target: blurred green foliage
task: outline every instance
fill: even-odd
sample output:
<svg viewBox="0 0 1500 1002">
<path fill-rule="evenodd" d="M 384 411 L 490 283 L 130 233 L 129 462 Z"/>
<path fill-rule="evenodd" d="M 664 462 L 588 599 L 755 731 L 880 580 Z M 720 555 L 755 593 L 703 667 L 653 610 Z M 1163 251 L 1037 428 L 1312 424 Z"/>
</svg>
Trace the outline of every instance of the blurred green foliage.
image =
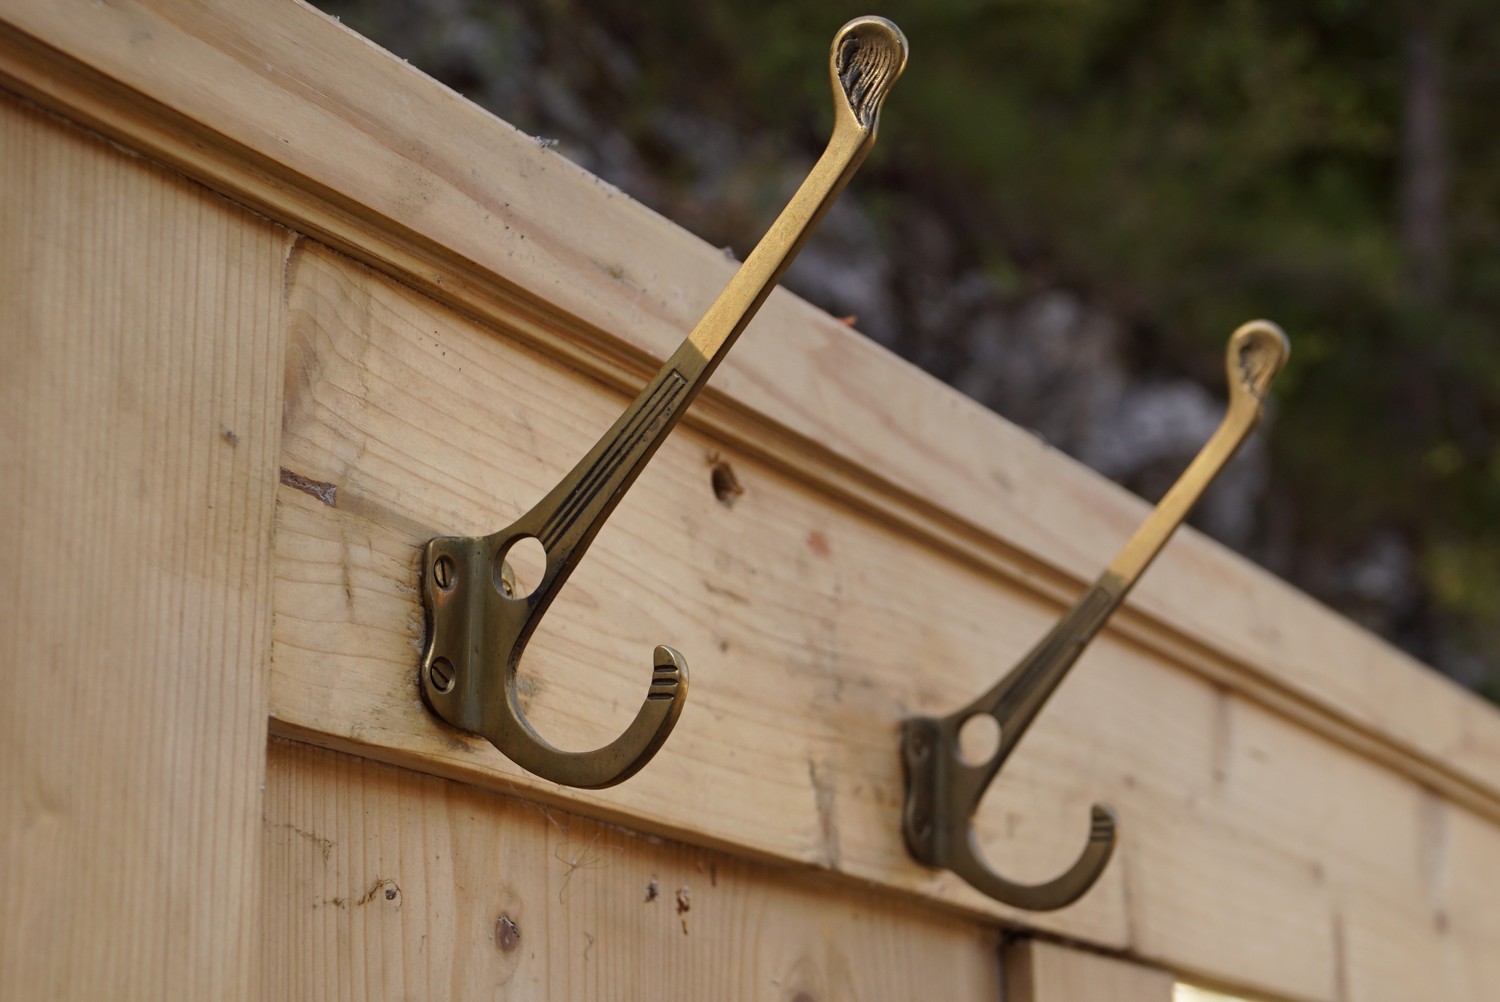
<svg viewBox="0 0 1500 1002">
<path fill-rule="evenodd" d="M 993 273 L 1068 285 L 1103 300 L 1140 331 L 1141 366 L 1186 369 L 1216 387 L 1224 335 L 1247 318 L 1266 315 L 1285 326 L 1295 343 L 1272 442 L 1278 480 L 1295 501 L 1298 545 L 1321 552 L 1355 551 L 1374 531 L 1395 530 L 1415 545 L 1435 612 L 1475 650 L 1500 651 L 1500 278 L 1500 151 L 1495 122 L 1500 100 L 1500 20 L 1478 0 L 1427 4 L 1440 52 L 1447 169 L 1448 288 L 1441 303 L 1422 302 L 1406 289 L 1397 214 L 1404 80 L 1402 50 L 1413 7 L 1367 0 L 1235 0 L 1211 4 L 1148 0 L 888 0 L 878 11 L 901 25 L 913 45 L 909 69 L 886 109 L 874 166 L 888 183 L 951 191 L 965 200 L 966 240 Z M 659 50 L 639 53 L 660 74 L 707 80 L 774 128 L 787 128 L 785 109 L 825 106 L 824 81 L 806 72 L 806 59 L 855 8 L 782 0 L 695 5 L 639 0 L 626 12 L 593 13 Z M 664 96 L 684 82 L 660 79 Z"/>
</svg>

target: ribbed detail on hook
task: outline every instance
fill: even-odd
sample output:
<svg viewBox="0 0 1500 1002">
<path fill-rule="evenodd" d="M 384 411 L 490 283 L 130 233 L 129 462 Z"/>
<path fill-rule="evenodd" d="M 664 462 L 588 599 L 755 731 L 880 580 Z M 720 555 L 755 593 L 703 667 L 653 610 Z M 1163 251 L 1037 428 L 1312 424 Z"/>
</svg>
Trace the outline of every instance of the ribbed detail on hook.
<svg viewBox="0 0 1500 1002">
<path fill-rule="evenodd" d="M 1258 401 L 1263 401 L 1273 380 L 1286 363 L 1290 352 L 1289 340 L 1278 326 L 1267 321 L 1254 321 L 1241 326 L 1232 337 L 1233 364 L 1238 367 L 1238 377 L 1244 388 Z"/>
<path fill-rule="evenodd" d="M 873 128 L 884 100 L 904 68 L 906 57 L 906 40 L 894 24 L 879 18 L 868 18 L 850 22 L 841 33 L 835 51 L 835 68 L 841 86 L 857 121 L 866 129 Z"/>
<path fill-rule="evenodd" d="M 621 464 L 670 416 L 687 385 L 683 376 L 675 368 L 661 381 L 643 407 L 634 414 L 630 423 L 588 470 L 575 491 L 547 519 L 538 537 L 544 547 L 550 551 L 588 507 Z"/>
<path fill-rule="evenodd" d="M 676 665 L 658 665 L 654 670 L 650 687 L 646 699 L 655 700 L 673 699 L 677 694 L 680 683 L 679 671 Z"/>
<path fill-rule="evenodd" d="M 1115 818 L 1107 812 L 1096 809 L 1093 813 L 1089 839 L 1093 842 L 1108 842 L 1112 840 L 1116 829 Z"/>
</svg>

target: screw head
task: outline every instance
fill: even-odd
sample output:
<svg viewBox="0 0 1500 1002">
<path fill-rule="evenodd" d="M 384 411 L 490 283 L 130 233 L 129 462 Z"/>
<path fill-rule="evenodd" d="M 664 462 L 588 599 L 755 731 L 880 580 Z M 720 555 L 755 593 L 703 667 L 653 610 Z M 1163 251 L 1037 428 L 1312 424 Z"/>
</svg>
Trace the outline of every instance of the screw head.
<svg viewBox="0 0 1500 1002">
<path fill-rule="evenodd" d="M 433 688 L 441 693 L 446 693 L 452 690 L 455 680 L 455 672 L 453 666 L 447 658 L 437 658 L 432 663 L 428 671 L 429 680 Z"/>
<path fill-rule="evenodd" d="M 455 565 L 451 557 L 447 555 L 440 555 L 435 561 L 433 567 L 433 576 L 435 584 L 442 590 L 447 591 L 453 586 L 455 574 Z"/>
</svg>

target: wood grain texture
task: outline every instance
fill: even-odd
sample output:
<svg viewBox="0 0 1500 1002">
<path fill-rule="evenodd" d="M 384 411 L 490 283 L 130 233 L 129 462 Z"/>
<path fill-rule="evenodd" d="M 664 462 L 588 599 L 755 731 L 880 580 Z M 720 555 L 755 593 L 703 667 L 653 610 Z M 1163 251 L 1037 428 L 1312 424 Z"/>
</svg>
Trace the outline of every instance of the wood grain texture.
<svg viewBox="0 0 1500 1002">
<path fill-rule="evenodd" d="M 942 914 L 832 881 L 636 835 L 560 811 L 306 746 L 274 742 L 269 753 L 265 819 L 266 997 L 281 999 L 413 1000 L 520 999 L 781 999 L 794 1002 L 931 998 L 988 1002 L 999 995 L 995 934 Z"/>
<path fill-rule="evenodd" d="M 278 507 L 273 727 L 277 732 L 526 796 L 694 844 L 809 866 L 953 905 L 968 914 L 1024 923 L 1210 980 L 1296 999 L 1403 998 L 1389 986 L 1422 983 L 1452 988 L 1443 998 L 1486 998 L 1500 980 L 1466 950 L 1493 922 L 1430 858 L 1433 813 L 1475 827 L 1462 869 L 1474 880 L 1500 880 L 1496 827 L 1367 756 L 1212 684 L 1110 629 L 1095 643 L 1004 771 L 977 818 L 981 842 L 998 866 L 1021 880 L 1056 874 L 1083 843 L 1089 801 L 1111 801 L 1123 816 L 1123 844 L 1100 885 L 1069 910 L 1043 915 L 1013 912 L 908 859 L 898 829 L 902 785 L 895 736 L 905 714 L 946 711 L 970 698 L 1045 630 L 1059 610 L 1006 576 L 985 574 L 696 430 L 674 433 L 624 502 L 533 638 L 522 664 L 524 703 L 537 728 L 564 748 L 595 747 L 627 725 L 647 681 L 653 644 L 673 643 L 691 662 L 695 688 L 671 741 L 646 770 L 621 787 L 599 792 L 563 790 L 521 772 L 487 744 L 446 728 L 423 707 L 414 676 L 424 628 L 415 585 L 421 544 L 437 532 L 477 533 L 509 522 L 549 488 L 625 405 L 623 396 L 319 245 L 304 241 L 288 263 L 289 336 L 283 464 L 288 472 Z M 712 463 L 729 463 L 744 492 L 728 507 L 712 490 Z"/>
<path fill-rule="evenodd" d="M 290 234 L 163 169 L 147 164 L 7 96 L 0 96 L 0 242 L 7 263 L 0 276 L 0 526 L 6 558 L 0 588 L 5 627 L 0 633 L 0 861 L 9 913 L 0 943 L 0 999 L 253 998 L 267 666 L 270 647 L 270 561 L 285 325 L 281 280 Z"/>
<path fill-rule="evenodd" d="M 903 714 L 958 706 L 1028 646 L 1141 517 L 1141 504 L 781 293 L 637 486 L 539 632 L 525 664 L 529 710 L 547 735 L 576 748 L 611 738 L 640 697 L 652 643 L 675 642 L 695 664 L 695 695 L 667 751 L 627 788 L 586 796 L 541 785 L 425 714 L 413 683 L 422 622 L 414 587 L 417 545 L 432 533 L 492 530 L 538 498 L 614 418 L 652 359 L 666 353 L 727 275 L 723 257 L 304 7 L 261 2 L 36 4 L 0 1 L 0 79 L 436 297 L 431 300 L 304 239 L 283 263 L 285 235 L 141 163 L 133 174 L 217 208 L 135 211 L 132 182 L 52 162 L 10 144 L 6 221 L 34 251 L 3 280 L 24 322 L 7 327 L 28 362 L 5 374 L 7 500 L 21 569 L 93 562 L 81 605 L 62 578 L 14 578 L 5 770 L 17 775 L 6 852 L 29 923 L 5 938 L 5 977 L 88 995 L 105 969 L 125 994 L 158 995 L 162 976 L 208 998 L 242 991 L 253 836 L 243 831 L 259 758 L 258 681 L 205 685 L 236 666 L 260 665 L 267 493 L 284 360 L 286 429 L 278 510 L 274 706 L 279 731 L 492 786 L 706 846 L 829 870 L 828 882 L 873 881 L 898 901 L 923 896 L 986 919 L 1014 919 L 1217 982 L 1296 999 L 1494 998 L 1500 790 L 1500 716 L 1193 533 L 1178 539 L 1018 752 L 978 819 L 981 839 L 998 864 L 1022 879 L 1047 876 L 1071 857 L 1091 798 L 1114 801 L 1126 822 L 1120 855 L 1090 897 L 1056 916 L 1016 916 L 909 862 L 900 844 L 895 726 Z M 423 947 L 415 927 L 344 934 L 335 922 L 324 975 L 336 979 Z M 82 220 L 135 220 L 130 234 L 36 224 L 46 184 L 76 184 L 100 210 Z M 110 935 L 94 960 L 73 959 L 96 883 Z M 712 497 L 708 457 L 730 461 L 746 491 L 731 510 Z M 40 664 L 48 676 L 90 678 L 64 694 L 30 685 L 20 666 Z M 103 318 L 128 322 L 134 341 L 94 341 Z M 22 660 L 22 636 L 55 638 L 46 658 Z M 210 441 L 192 437 L 219 406 L 235 408 Z M 41 550 L 29 526 L 74 527 Z M 104 285 L 83 284 L 69 269 L 85 257 Z M 57 738 L 59 719 L 86 730 L 82 744 Z M 370 823 L 399 827 L 402 812 L 379 808 Z M 285 360 L 270 336 L 290 325 Z"/>
<path fill-rule="evenodd" d="M 1172 1002 L 1175 980 L 1171 973 L 1122 960 L 1089 953 L 1062 945 L 1030 939 L 1020 939 L 1007 944 L 1004 952 L 1005 1002 Z"/>
<path fill-rule="evenodd" d="M 0 78 L 308 233 L 317 236 L 617 386 L 633 386 L 669 352 L 728 277 L 724 256 L 305 5 L 274 0 L 205 0 L 199 3 L 0 0 Z M 777 293 L 685 420 L 733 446 L 994 573 L 1006 573 L 1051 600 L 1071 600 L 1142 518 L 1143 504 L 785 293 Z M 1500 714 L 1195 532 L 1175 540 L 1116 621 L 1118 632 L 1215 682 L 1275 709 L 1490 817 L 1500 818 Z"/>
</svg>

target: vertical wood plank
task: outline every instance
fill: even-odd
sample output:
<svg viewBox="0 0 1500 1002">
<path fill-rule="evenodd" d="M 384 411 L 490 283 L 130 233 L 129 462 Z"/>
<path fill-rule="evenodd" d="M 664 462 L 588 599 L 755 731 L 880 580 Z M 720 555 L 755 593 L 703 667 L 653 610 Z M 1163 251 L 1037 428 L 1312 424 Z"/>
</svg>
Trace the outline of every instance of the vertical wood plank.
<svg viewBox="0 0 1500 1002">
<path fill-rule="evenodd" d="M 1168 972 L 1043 941 L 1023 939 L 1009 943 L 1004 952 L 1006 1002 L 1171 1002 L 1175 980 Z"/>
<path fill-rule="evenodd" d="M 927 998 L 979 1002 L 999 997 L 995 936 L 987 928 L 823 876 L 756 863 L 651 838 L 475 788 L 299 744 L 274 741 L 268 759 L 265 878 L 267 999 L 395 1000 L 418 999 L 773 999 L 798 1002 Z"/>
<path fill-rule="evenodd" d="M 237 999 L 255 990 L 260 819 L 270 627 L 270 565 L 285 326 L 281 278 L 291 234 L 179 177 L 5 95 L 0 97 L 0 249 L 0 543 L 6 556 L 0 580 L 0 652 L 0 873 L 4 874 L 8 918 L 0 943 L 0 999 Z"/>
</svg>

